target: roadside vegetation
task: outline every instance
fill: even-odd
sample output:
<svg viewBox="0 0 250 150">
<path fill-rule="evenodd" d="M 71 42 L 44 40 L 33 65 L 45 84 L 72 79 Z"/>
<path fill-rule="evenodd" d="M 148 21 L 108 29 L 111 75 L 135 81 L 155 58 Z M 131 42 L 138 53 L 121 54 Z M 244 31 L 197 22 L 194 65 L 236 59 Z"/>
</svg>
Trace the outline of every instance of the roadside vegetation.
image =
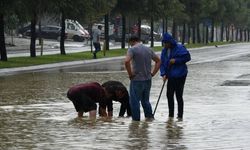
<svg viewBox="0 0 250 150">
<path fill-rule="evenodd" d="M 36 39 L 40 38 L 42 18 L 48 16 L 56 16 L 60 23 L 61 28 L 60 37 L 60 53 L 63 59 L 67 54 L 64 46 L 65 34 L 65 20 L 70 19 L 77 20 L 87 25 L 91 36 L 92 24 L 101 22 L 104 24 L 104 28 L 105 49 L 109 50 L 109 42 L 111 37 L 109 35 L 109 28 L 110 22 L 119 22 L 115 28 L 119 30 L 119 35 L 121 38 L 121 49 L 125 48 L 126 35 L 132 35 L 132 27 L 136 27 L 138 37 L 142 37 L 141 28 L 142 23 L 150 26 L 150 46 L 154 47 L 154 30 L 156 26 L 162 30 L 161 33 L 170 32 L 176 40 L 177 38 L 180 43 L 196 44 L 200 45 L 224 41 L 231 42 L 250 42 L 250 0 L 135 0 L 61 0 L 0 0 L 0 61 L 8 61 L 7 51 L 5 44 L 5 33 L 12 33 L 17 27 L 26 23 L 30 23 L 30 57 L 35 58 L 38 62 L 40 57 L 36 55 Z M 36 34 L 36 26 L 39 25 L 39 32 Z"/>
<path fill-rule="evenodd" d="M 0 69 L 7 68 L 22 67 L 38 65 L 55 63 L 64 62 L 75 61 L 84 60 L 88 60 L 93 59 L 93 54 L 89 51 L 85 51 L 87 52 L 68 53 L 70 54 L 64 55 L 59 54 L 49 55 L 37 56 L 36 58 L 25 56 L 27 57 L 17 57 L 9 58 L 8 61 L 0 61 Z M 127 49 L 110 49 L 112 50 L 104 51 L 102 50 L 101 52 L 97 53 L 98 59 L 105 58 L 116 57 L 121 56 L 125 56 L 127 51 Z M 204 44 L 190 44 L 184 45 L 188 48 L 196 48 L 206 46 L 217 46 L 226 44 L 230 44 L 232 42 L 212 42 L 214 43 Z M 156 52 L 158 51 L 159 53 L 162 49 L 162 47 L 160 46 L 158 46 L 153 48 Z"/>
</svg>

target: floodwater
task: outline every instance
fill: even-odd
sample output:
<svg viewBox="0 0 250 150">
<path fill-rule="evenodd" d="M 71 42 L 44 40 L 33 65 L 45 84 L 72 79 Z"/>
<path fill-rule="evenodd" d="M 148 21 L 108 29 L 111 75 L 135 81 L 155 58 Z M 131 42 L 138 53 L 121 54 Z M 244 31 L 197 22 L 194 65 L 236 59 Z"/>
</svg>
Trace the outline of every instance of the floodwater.
<svg viewBox="0 0 250 150">
<path fill-rule="evenodd" d="M 76 113 L 72 104 L 66 97 L 66 93 L 69 87 L 82 82 L 97 81 L 101 83 L 110 80 L 118 80 L 122 82 L 128 87 L 129 83 L 126 72 L 124 71 L 123 64 L 116 62 L 116 66 L 110 71 L 108 68 L 100 70 L 101 67 L 87 70 L 80 66 L 73 68 L 69 68 L 51 71 L 28 73 L 16 75 L 4 76 L 0 76 L 0 150 L 20 150 L 35 149 L 59 150 L 63 149 L 110 150 L 124 149 L 125 150 L 184 150 L 246 150 L 250 149 L 250 145 L 249 141 L 250 135 L 250 90 L 249 86 L 250 80 L 250 56 L 244 56 L 217 62 L 210 62 L 193 64 L 189 63 L 189 74 L 186 83 L 184 95 L 185 106 L 183 121 L 174 120 L 170 122 L 167 117 L 168 113 L 165 87 L 155 115 L 155 121 L 144 121 L 143 111 L 141 111 L 142 121 L 138 122 L 131 121 L 131 118 L 118 118 L 119 103 L 114 103 L 114 117 L 111 119 L 98 118 L 96 122 L 89 121 L 86 114 L 82 120 L 76 119 Z M 157 101 L 162 84 L 159 74 L 153 78 L 151 93 L 151 99 L 153 110 Z"/>
</svg>

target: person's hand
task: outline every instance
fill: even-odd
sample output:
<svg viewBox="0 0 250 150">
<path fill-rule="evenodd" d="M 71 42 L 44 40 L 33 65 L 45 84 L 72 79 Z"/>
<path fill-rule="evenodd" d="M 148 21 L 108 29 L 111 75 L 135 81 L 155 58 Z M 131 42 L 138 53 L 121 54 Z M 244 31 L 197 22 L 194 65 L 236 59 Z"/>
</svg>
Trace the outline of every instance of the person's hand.
<svg viewBox="0 0 250 150">
<path fill-rule="evenodd" d="M 163 79 L 164 82 L 168 79 L 166 75 L 165 76 L 164 74 Z"/>
<path fill-rule="evenodd" d="M 132 80 L 135 76 L 136 75 L 129 75 L 129 79 Z"/>
<path fill-rule="evenodd" d="M 170 60 L 169 64 L 172 65 L 175 63 L 175 59 L 174 58 L 170 59 Z"/>
</svg>

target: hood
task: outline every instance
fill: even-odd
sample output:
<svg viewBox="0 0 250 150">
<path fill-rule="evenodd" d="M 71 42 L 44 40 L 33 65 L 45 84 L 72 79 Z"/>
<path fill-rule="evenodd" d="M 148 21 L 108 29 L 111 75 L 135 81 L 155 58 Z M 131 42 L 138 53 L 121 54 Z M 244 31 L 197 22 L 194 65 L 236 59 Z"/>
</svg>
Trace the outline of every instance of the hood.
<svg viewBox="0 0 250 150">
<path fill-rule="evenodd" d="M 178 45 L 177 44 L 176 40 L 168 33 L 164 33 L 162 40 L 163 43 L 168 42 L 172 44 L 174 46 Z"/>
</svg>

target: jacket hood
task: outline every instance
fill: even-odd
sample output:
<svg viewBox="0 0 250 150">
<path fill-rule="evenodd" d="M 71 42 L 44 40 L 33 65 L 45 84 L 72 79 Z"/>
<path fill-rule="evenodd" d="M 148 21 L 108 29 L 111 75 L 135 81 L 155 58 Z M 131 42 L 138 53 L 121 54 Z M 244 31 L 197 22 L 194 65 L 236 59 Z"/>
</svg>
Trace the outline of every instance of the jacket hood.
<svg viewBox="0 0 250 150">
<path fill-rule="evenodd" d="M 162 41 L 164 43 L 168 42 L 172 44 L 174 46 L 178 45 L 177 44 L 176 40 L 168 33 L 164 33 Z"/>
</svg>

